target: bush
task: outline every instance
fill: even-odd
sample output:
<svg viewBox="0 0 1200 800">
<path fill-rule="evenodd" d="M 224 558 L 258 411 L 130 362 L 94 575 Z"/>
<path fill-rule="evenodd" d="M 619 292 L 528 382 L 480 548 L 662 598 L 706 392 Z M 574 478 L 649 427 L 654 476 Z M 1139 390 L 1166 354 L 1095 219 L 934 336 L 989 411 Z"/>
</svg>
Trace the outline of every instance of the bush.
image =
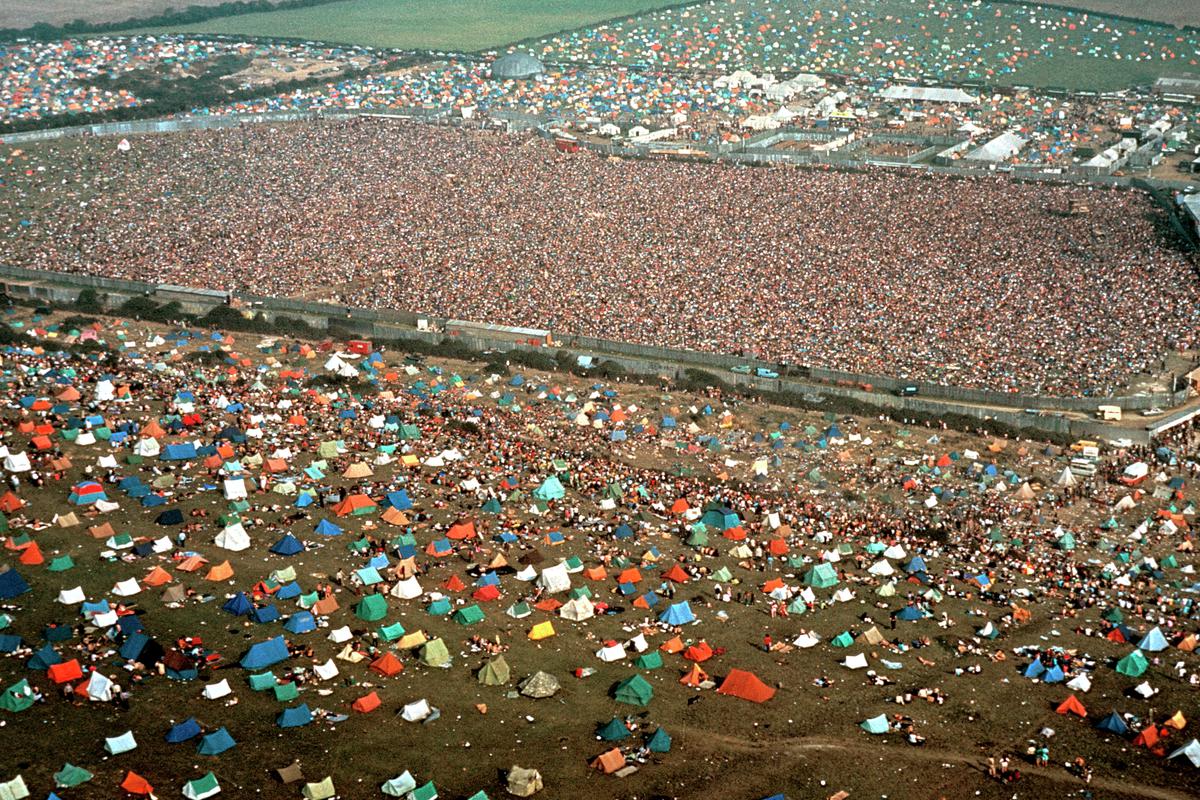
<svg viewBox="0 0 1200 800">
<path fill-rule="evenodd" d="M 132 317 L 139 320 L 157 320 L 161 309 L 159 305 L 147 296 L 133 296 L 122 303 L 118 310 L 122 315 Z"/>
<path fill-rule="evenodd" d="M 627 377 L 627 371 L 625 367 L 618 362 L 610 360 L 605 360 L 600 362 L 597 368 L 597 375 L 602 378 L 608 380 L 621 380 Z"/>
<path fill-rule="evenodd" d="M 75 310 L 82 314 L 99 314 L 104 312 L 106 297 L 97 293 L 95 289 L 91 288 L 84 288 L 78 295 L 74 304 Z"/>
</svg>

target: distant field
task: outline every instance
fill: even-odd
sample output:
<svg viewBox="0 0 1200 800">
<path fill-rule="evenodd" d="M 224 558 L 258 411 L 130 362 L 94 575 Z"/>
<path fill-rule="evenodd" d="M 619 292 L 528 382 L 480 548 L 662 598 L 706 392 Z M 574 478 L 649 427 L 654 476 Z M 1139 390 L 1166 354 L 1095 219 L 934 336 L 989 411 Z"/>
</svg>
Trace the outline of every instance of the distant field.
<svg viewBox="0 0 1200 800">
<path fill-rule="evenodd" d="M 1056 4 L 1096 12 L 1121 15 L 1176 25 L 1200 26 L 1200 0 L 1057 0 Z"/>
<path fill-rule="evenodd" d="M 672 0 L 347 0 L 343 2 L 300 9 L 218 18 L 190 26 L 146 29 L 151 32 L 198 32 L 311 39 L 383 47 L 422 49 L 479 50 L 620 16 L 673 5 Z"/>
<path fill-rule="evenodd" d="M 159 14 L 171 8 L 179 9 L 189 6 L 218 6 L 226 0 L 106 0 L 99 2 L 92 0 L 4 0 L 0 5 L 0 28 L 25 28 L 41 22 L 59 25 L 79 19 L 92 23 L 109 22 L 119 22 L 136 18 L 144 18 Z"/>
</svg>

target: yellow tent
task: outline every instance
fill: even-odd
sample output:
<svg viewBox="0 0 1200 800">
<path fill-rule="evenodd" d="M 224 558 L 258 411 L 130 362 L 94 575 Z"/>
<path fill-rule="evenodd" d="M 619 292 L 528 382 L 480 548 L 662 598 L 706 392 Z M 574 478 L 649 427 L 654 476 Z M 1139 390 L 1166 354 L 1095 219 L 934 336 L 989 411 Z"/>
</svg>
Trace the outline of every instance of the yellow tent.
<svg viewBox="0 0 1200 800">
<path fill-rule="evenodd" d="M 557 635 L 550 621 L 545 621 L 535 625 L 529 632 L 528 637 L 530 640 L 539 641 Z"/>
<path fill-rule="evenodd" d="M 342 474 L 342 477 L 354 479 L 369 477 L 373 475 L 372 469 L 366 464 L 362 462 L 358 462 L 350 465 Z"/>
<path fill-rule="evenodd" d="M 417 630 L 404 636 L 398 641 L 396 646 L 401 649 L 410 649 L 418 647 L 426 643 L 429 640 L 423 631 Z"/>
</svg>

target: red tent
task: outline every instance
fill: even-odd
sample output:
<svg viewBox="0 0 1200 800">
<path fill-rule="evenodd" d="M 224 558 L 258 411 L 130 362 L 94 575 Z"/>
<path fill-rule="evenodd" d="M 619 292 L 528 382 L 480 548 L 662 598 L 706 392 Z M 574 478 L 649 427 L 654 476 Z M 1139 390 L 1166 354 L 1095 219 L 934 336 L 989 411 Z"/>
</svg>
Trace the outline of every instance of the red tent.
<svg viewBox="0 0 1200 800">
<path fill-rule="evenodd" d="M 681 568 L 679 564 L 675 564 L 673 567 L 662 575 L 663 578 L 678 583 L 686 583 L 690 579 L 687 573 Z"/>
<path fill-rule="evenodd" d="M 451 526 L 446 535 L 448 539 L 457 540 L 463 540 L 473 538 L 477 535 L 473 521 L 468 521 L 457 522 Z"/>
<path fill-rule="evenodd" d="M 79 662 L 74 659 L 69 661 L 53 665 L 48 668 L 48 678 L 57 684 L 61 684 L 71 682 L 82 678 L 82 671 Z"/>
<path fill-rule="evenodd" d="M 373 691 L 368 694 L 355 700 L 352 704 L 352 709 L 361 713 L 367 713 L 376 709 L 381 705 L 381 701 L 376 692 Z"/>
<path fill-rule="evenodd" d="M 403 665 L 392 653 L 388 652 L 370 663 L 369 667 L 371 670 L 388 677 L 398 674 L 403 670 Z"/>
<path fill-rule="evenodd" d="M 477 589 L 471 596 L 476 600 L 486 602 L 496 600 L 501 595 L 498 587 L 492 584 L 488 584 Z"/>
<path fill-rule="evenodd" d="M 732 696 L 758 703 L 764 702 L 772 698 L 776 690 L 764 684 L 757 676 L 750 672 L 736 669 L 732 669 L 716 691 L 720 694 Z"/>
<path fill-rule="evenodd" d="M 135 772 L 129 771 L 120 785 L 123 790 L 131 794 L 144 795 L 150 795 L 153 791 L 151 784 Z"/>
<path fill-rule="evenodd" d="M 1085 708 L 1075 695 L 1071 695 L 1056 708 L 1056 713 L 1063 715 L 1074 714 L 1082 718 L 1087 717 L 1087 712 Z"/>
<path fill-rule="evenodd" d="M 683 658 L 694 662 L 701 663 L 713 657 L 713 649 L 703 640 L 696 644 L 688 647 L 683 654 Z"/>
</svg>

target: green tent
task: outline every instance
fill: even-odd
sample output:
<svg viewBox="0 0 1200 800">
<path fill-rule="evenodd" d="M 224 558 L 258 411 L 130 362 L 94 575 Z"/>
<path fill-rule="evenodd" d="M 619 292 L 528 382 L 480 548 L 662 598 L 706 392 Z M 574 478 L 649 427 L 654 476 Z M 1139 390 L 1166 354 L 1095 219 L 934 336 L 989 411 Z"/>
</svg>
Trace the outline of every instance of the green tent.
<svg viewBox="0 0 1200 800">
<path fill-rule="evenodd" d="M 1073 551 L 1076 547 L 1076 541 L 1074 537 L 1070 532 L 1065 532 L 1057 541 L 1057 547 L 1064 551 Z"/>
<path fill-rule="evenodd" d="M 73 560 L 70 555 L 64 555 L 55 558 L 49 563 L 48 570 L 51 572 L 63 572 L 72 568 L 75 566 Z"/>
<path fill-rule="evenodd" d="M 388 642 L 398 639 L 405 634 L 405 630 L 401 623 L 397 622 L 390 625 L 381 627 L 378 632 L 379 637 Z"/>
<path fill-rule="evenodd" d="M 418 426 L 409 424 L 401 424 L 399 428 L 398 435 L 401 440 L 421 440 L 421 433 Z"/>
<path fill-rule="evenodd" d="M 249 675 L 249 682 L 250 688 L 254 691 L 261 691 L 273 688 L 277 681 L 276 676 L 271 672 Z"/>
<path fill-rule="evenodd" d="M 454 621 L 465 626 L 474 624 L 484 620 L 485 614 L 477 604 L 474 604 L 461 608 L 453 614 Z"/>
<path fill-rule="evenodd" d="M 831 646 L 835 647 L 844 648 L 851 646 L 853 642 L 853 638 L 848 631 L 844 631 L 830 641 Z"/>
<path fill-rule="evenodd" d="M 643 654 L 636 659 L 634 663 L 637 668 L 647 670 L 653 670 L 663 667 L 663 662 L 660 652 L 656 650 L 652 650 Z"/>
<path fill-rule="evenodd" d="M 54 774 L 56 788 L 71 788 L 82 784 L 90 780 L 94 777 L 92 773 L 81 767 L 66 763 L 61 770 Z"/>
<path fill-rule="evenodd" d="M 336 792 L 331 775 L 321 781 L 310 783 L 306 783 L 302 790 L 302 796 L 307 800 L 328 800 L 336 796 Z"/>
<path fill-rule="evenodd" d="M 506 612 L 508 616 L 519 619 L 529 616 L 533 611 L 527 602 L 521 601 L 510 606 Z"/>
<path fill-rule="evenodd" d="M 604 741 L 619 741 L 629 737 L 630 733 L 625 724 L 619 719 L 615 717 L 597 731 L 597 736 Z"/>
<path fill-rule="evenodd" d="M 502 513 L 502 507 L 498 499 L 494 498 L 491 498 L 483 505 L 482 510 L 487 513 L 494 514 L 498 514 Z"/>
<path fill-rule="evenodd" d="M 565 496 L 565 490 L 558 478 L 552 475 L 546 478 L 538 488 L 534 490 L 533 495 L 536 500 L 549 501 L 561 499 Z"/>
<path fill-rule="evenodd" d="M 573 587 L 568 594 L 570 599 L 577 599 L 581 597 L 585 597 L 590 598 L 594 596 L 590 587 L 586 585 L 582 585 L 577 587 Z"/>
<path fill-rule="evenodd" d="M 1117 607 L 1112 607 L 1104 613 L 1102 618 L 1107 621 L 1116 624 L 1120 624 L 1124 622 L 1124 616 L 1122 611 Z"/>
<path fill-rule="evenodd" d="M 221 792 L 217 779 L 211 771 L 202 777 L 187 783 L 183 791 L 185 797 L 190 798 L 205 798 L 213 796 Z"/>
<path fill-rule="evenodd" d="M 1148 662 L 1145 656 L 1140 649 L 1136 649 L 1116 663 L 1116 671 L 1121 674 L 1130 677 L 1138 677 L 1142 675 L 1148 667 Z"/>
<path fill-rule="evenodd" d="M 387 614 L 387 605 L 386 598 L 379 594 L 372 594 L 364 597 L 355 607 L 355 614 L 358 618 L 368 622 L 382 620 Z"/>
<path fill-rule="evenodd" d="M 0 697 L 0 709 L 12 712 L 21 712 L 32 706 L 34 702 L 30 685 L 26 679 L 22 679 L 7 688 Z"/>
<path fill-rule="evenodd" d="M 653 697 L 653 688 L 640 674 L 635 674 L 618 683 L 614 690 L 614 698 L 618 702 L 639 706 L 646 706 Z"/>
<path fill-rule="evenodd" d="M 273 687 L 275 699 L 280 702 L 287 702 L 297 699 L 299 695 L 298 689 L 293 681 L 282 684 L 277 684 Z"/>
<path fill-rule="evenodd" d="M 807 572 L 804 578 L 804 582 L 808 585 L 817 588 L 825 588 L 837 585 L 838 579 L 835 571 L 831 564 L 823 562 L 815 565 Z"/>
<path fill-rule="evenodd" d="M 723 566 L 711 575 L 711 580 L 718 582 L 727 582 L 731 580 L 732 576 L 727 566 Z"/>
<path fill-rule="evenodd" d="M 670 751 L 672 740 L 670 736 L 664 729 L 660 727 L 655 732 L 646 742 L 647 748 L 652 752 L 661 753 L 665 753 Z"/>
<path fill-rule="evenodd" d="M 449 664 L 450 660 L 450 656 L 442 638 L 435 638 L 425 643 L 421 649 L 420 658 L 425 665 L 433 667 L 438 667 Z"/>
<path fill-rule="evenodd" d="M 686 541 L 686 545 L 694 547 L 704 547 L 709 545 L 709 538 L 707 533 L 705 527 L 699 524 L 692 528 L 691 532 Z"/>
<path fill-rule="evenodd" d="M 871 734 L 883 734 L 889 732 L 889 723 L 887 715 L 881 713 L 879 716 L 865 720 L 865 721 L 859 724 L 861 728 Z"/>
<path fill-rule="evenodd" d="M 803 598 L 798 596 L 792 600 L 787 607 L 787 611 L 789 615 L 799 615 L 807 612 L 807 605 Z"/>
<path fill-rule="evenodd" d="M 436 789 L 432 781 L 415 788 L 410 794 L 411 800 L 434 800 L 438 797 Z"/>
<path fill-rule="evenodd" d="M 498 654 L 495 658 L 485 663 L 478 673 L 478 681 L 481 685 L 494 686 L 507 683 L 510 678 L 510 668 L 503 656 Z"/>
</svg>

